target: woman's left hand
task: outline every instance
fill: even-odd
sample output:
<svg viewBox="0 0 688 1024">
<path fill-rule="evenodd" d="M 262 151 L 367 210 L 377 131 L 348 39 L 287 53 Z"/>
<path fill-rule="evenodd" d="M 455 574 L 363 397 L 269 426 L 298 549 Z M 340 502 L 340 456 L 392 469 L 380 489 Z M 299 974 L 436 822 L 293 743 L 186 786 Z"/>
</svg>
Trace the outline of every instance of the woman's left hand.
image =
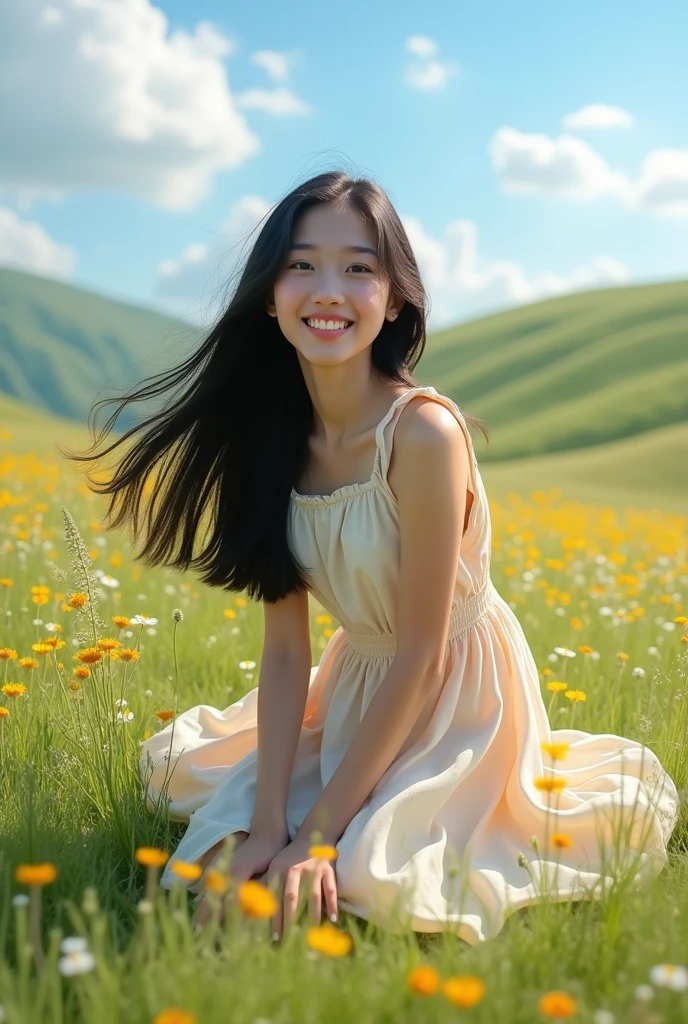
<svg viewBox="0 0 688 1024">
<path fill-rule="evenodd" d="M 314 925 L 320 925 L 322 913 L 322 898 L 324 893 L 327 916 L 330 920 L 338 918 L 338 908 L 336 877 L 333 863 L 322 857 L 311 856 L 308 851 L 314 844 L 310 841 L 300 840 L 298 836 L 275 856 L 261 881 L 274 891 L 280 905 L 272 921 L 272 936 L 275 941 L 294 923 L 299 903 L 300 889 L 304 883 L 309 886 L 309 908 L 311 920 Z"/>
</svg>

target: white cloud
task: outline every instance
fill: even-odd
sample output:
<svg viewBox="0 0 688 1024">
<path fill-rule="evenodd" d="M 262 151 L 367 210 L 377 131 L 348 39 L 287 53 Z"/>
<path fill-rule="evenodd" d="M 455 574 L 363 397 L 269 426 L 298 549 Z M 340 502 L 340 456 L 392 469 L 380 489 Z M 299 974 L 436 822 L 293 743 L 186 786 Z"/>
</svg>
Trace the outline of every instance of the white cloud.
<svg viewBox="0 0 688 1024">
<path fill-rule="evenodd" d="M 254 52 L 251 57 L 252 62 L 258 66 L 263 68 L 270 77 L 276 81 L 286 81 L 289 76 L 290 70 L 290 65 L 295 61 L 295 56 L 291 54 L 265 49 Z"/>
<path fill-rule="evenodd" d="M 404 71 L 404 83 L 410 87 L 424 91 L 437 91 L 445 87 L 450 77 L 459 73 L 460 69 L 459 65 L 453 61 L 442 61 L 434 59 L 438 51 L 438 46 L 435 40 L 429 37 L 417 35 L 407 38 L 404 45 L 406 50 L 416 58 L 408 63 Z"/>
<path fill-rule="evenodd" d="M 0 133 L 4 153 L 0 170 L 0 192 L 25 205 L 39 197 L 53 200 L 73 190 L 129 191 L 160 207 L 175 210 L 191 209 L 209 194 L 214 173 L 241 166 L 262 149 L 258 136 L 250 129 L 229 86 L 225 62 L 236 44 L 207 21 L 198 22 L 193 31 L 171 31 L 165 13 L 148 0 L 58 0 L 47 6 L 40 0 L 4 0 L 0 41 Z M 273 113 L 292 113 L 284 96 L 273 99 Z"/>
<path fill-rule="evenodd" d="M 243 109 L 257 109 L 276 116 L 305 115 L 312 113 L 311 106 L 298 98 L 291 90 L 283 88 L 268 90 L 254 88 L 241 93 L 236 96 L 237 105 Z"/>
<path fill-rule="evenodd" d="M 155 292 L 156 297 L 169 301 L 171 310 L 179 311 L 183 303 L 185 315 L 194 320 L 194 311 L 187 308 L 186 303 L 200 302 L 209 294 L 209 304 L 205 312 L 199 314 L 200 319 L 215 317 L 224 298 L 223 289 L 254 242 L 256 236 L 251 233 L 273 206 L 260 196 L 248 194 L 239 199 L 231 208 L 227 217 L 219 226 L 219 234 L 211 245 L 199 242 L 188 244 L 176 259 L 164 259 L 158 265 Z"/>
<path fill-rule="evenodd" d="M 621 107 L 600 103 L 585 106 L 574 112 L 565 115 L 562 120 L 563 127 L 568 130 L 605 129 L 616 127 L 632 127 L 635 122 L 635 117 Z"/>
<path fill-rule="evenodd" d="M 75 250 L 52 239 L 41 225 L 35 221 L 22 220 L 15 211 L 5 206 L 0 206 L 0 266 L 9 267 L 35 273 L 43 276 L 66 280 L 71 277 L 76 257 Z"/>
<path fill-rule="evenodd" d="M 597 255 L 586 265 L 575 267 L 566 274 L 545 271 L 528 277 L 520 262 L 505 260 L 490 260 L 479 255 L 478 247 L 478 228 L 474 221 L 459 219 L 447 224 L 441 239 L 436 239 L 427 234 L 421 222 L 416 217 L 401 217 L 419 265 L 431 302 L 431 309 L 428 325 L 430 329 L 435 330 L 500 309 L 578 290 L 628 281 L 630 275 L 623 263 L 609 256 Z"/>
<path fill-rule="evenodd" d="M 585 202 L 608 196 L 635 210 L 644 210 L 668 219 L 688 219 L 688 150 L 669 149 L 652 151 L 645 156 L 639 176 L 634 180 L 624 173 L 612 170 L 607 161 L 586 142 L 573 136 L 564 134 L 555 140 L 544 134 L 528 134 L 509 127 L 502 127 L 493 135 L 488 148 L 492 163 L 506 192 Z"/>
</svg>

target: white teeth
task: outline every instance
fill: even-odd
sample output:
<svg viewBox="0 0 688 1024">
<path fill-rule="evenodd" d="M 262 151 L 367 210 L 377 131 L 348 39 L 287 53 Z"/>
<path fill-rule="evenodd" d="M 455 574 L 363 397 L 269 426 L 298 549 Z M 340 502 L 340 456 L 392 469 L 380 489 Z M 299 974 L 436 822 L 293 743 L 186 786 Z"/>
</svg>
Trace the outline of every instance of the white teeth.
<svg viewBox="0 0 688 1024">
<path fill-rule="evenodd" d="M 347 328 L 349 326 L 348 322 L 340 321 L 329 321 L 313 319 L 307 319 L 307 324 L 313 328 L 323 330 L 339 330 Z"/>
</svg>

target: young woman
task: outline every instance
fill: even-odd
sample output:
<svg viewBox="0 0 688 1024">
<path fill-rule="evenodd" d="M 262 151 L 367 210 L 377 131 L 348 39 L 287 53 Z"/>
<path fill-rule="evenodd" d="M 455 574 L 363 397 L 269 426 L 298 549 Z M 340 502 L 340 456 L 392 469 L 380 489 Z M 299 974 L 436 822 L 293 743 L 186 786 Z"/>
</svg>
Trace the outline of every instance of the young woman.
<svg viewBox="0 0 688 1024">
<path fill-rule="evenodd" d="M 301 885 L 307 885 L 313 921 L 344 908 L 362 917 L 430 932 L 448 927 L 470 944 L 497 935 L 510 911 L 542 899 L 543 870 L 556 867 L 556 899 L 589 898 L 606 876 L 628 863 L 641 880 L 661 871 L 679 806 L 676 787 L 650 749 L 620 736 L 550 728 L 534 660 L 519 621 L 490 580 L 491 525 L 487 498 L 467 426 L 480 423 L 412 374 L 425 345 L 426 299 L 418 267 L 400 219 L 381 187 L 336 171 L 306 181 L 277 203 L 260 230 L 229 305 L 198 351 L 180 367 L 134 397 L 145 398 L 183 384 L 183 394 L 144 425 L 152 428 L 131 450 L 103 493 L 122 494 L 124 504 L 112 527 L 136 519 L 143 483 L 161 459 L 141 561 L 204 570 L 203 583 L 258 598 L 264 607 L 265 633 L 258 686 L 223 711 L 204 704 L 189 709 L 144 744 L 141 767 L 151 801 L 166 791 L 171 815 L 190 824 L 174 856 L 210 867 L 231 834 L 235 844 L 230 871 L 237 881 L 258 877 L 282 890 L 275 935 L 292 922 Z M 311 663 L 308 592 L 340 622 L 315 667 Z M 192 557 L 202 514 L 212 501 L 211 534 L 201 552 Z M 333 862 L 310 855 L 314 833 L 338 852 Z M 554 762 L 541 743 L 569 744 L 564 759 Z M 553 831 L 569 837 L 561 849 L 547 847 Z M 627 825 L 624 856 L 616 863 L 621 825 Z M 557 796 L 534 783 L 548 776 Z M 174 878 L 168 863 L 162 885 Z"/>
</svg>

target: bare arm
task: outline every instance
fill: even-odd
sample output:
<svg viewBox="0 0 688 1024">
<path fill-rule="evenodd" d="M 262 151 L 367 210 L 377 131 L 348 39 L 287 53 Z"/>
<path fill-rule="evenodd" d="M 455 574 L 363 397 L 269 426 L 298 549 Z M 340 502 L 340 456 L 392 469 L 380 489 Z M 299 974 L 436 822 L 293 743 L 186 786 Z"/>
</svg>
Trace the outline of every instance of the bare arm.
<svg viewBox="0 0 688 1024">
<path fill-rule="evenodd" d="M 451 412 L 429 399 L 402 428 L 403 413 L 396 430 L 400 535 L 400 580 L 397 614 L 397 648 L 393 660 L 363 716 L 344 757 L 299 830 L 298 839 L 307 843 L 313 830 L 321 831 L 324 842 L 334 845 L 401 750 L 432 691 L 438 684 L 443 670 L 466 505 L 469 474 L 469 455 L 463 430 Z"/>
<path fill-rule="evenodd" d="M 303 720 L 311 668 L 311 650 L 308 611 L 308 595 L 305 591 L 272 604 L 264 603 L 265 637 L 259 677 L 258 696 L 257 784 L 251 831 L 283 837 L 287 842 L 286 805 L 297 745 Z"/>
</svg>

